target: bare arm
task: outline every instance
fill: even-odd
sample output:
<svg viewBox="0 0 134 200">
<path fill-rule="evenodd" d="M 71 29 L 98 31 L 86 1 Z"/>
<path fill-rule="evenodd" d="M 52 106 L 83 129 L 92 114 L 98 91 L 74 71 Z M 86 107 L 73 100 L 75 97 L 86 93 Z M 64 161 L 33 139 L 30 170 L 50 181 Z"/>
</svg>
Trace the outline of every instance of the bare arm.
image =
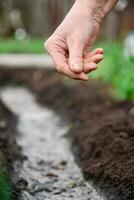
<svg viewBox="0 0 134 200">
<path fill-rule="evenodd" d="M 79 4 L 83 4 L 86 6 L 84 7 L 88 9 L 85 10 L 89 9 L 90 14 L 92 11 L 92 15 L 93 15 L 95 20 L 100 23 L 101 23 L 101 22 L 106 15 L 113 9 L 118 1 L 119 0 L 76 0 L 76 5 L 77 3 Z"/>
</svg>

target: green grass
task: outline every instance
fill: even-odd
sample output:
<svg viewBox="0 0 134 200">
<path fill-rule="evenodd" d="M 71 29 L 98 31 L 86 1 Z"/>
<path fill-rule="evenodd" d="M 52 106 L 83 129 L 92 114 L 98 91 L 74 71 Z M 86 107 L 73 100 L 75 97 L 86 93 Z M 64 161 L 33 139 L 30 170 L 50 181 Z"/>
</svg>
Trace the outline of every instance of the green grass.
<svg viewBox="0 0 134 200">
<path fill-rule="evenodd" d="M 11 198 L 11 188 L 9 179 L 6 166 L 6 162 L 3 156 L 3 154 L 0 150 L 0 200 L 10 200 Z"/>
<path fill-rule="evenodd" d="M 100 65 L 99 69 L 89 75 L 90 77 L 103 80 L 104 81 L 111 84 L 115 90 L 115 96 L 122 99 L 128 99 L 133 100 L 134 98 L 134 58 L 125 59 L 123 55 L 123 46 L 122 42 L 118 42 L 114 43 L 110 42 L 101 42 L 97 45 L 99 47 L 103 47 L 105 51 L 105 58 L 103 62 Z"/>
<path fill-rule="evenodd" d="M 32 53 L 43 54 L 44 52 L 44 46 L 43 48 L 44 39 L 42 38 L 34 39 L 36 38 L 29 38 L 22 41 L 16 40 L 15 38 L 11 38 L 5 39 L 0 38 L 0 53 Z"/>
</svg>

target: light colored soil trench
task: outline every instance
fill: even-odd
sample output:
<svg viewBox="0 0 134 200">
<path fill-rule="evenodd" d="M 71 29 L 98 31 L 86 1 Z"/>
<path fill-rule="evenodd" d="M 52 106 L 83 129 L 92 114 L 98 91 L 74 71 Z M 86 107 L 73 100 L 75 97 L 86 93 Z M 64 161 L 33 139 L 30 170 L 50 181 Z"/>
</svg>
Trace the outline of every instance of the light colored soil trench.
<svg viewBox="0 0 134 200">
<path fill-rule="evenodd" d="M 22 192 L 20 199 L 23 200 L 102 200 L 106 199 L 96 191 L 91 184 L 87 183 L 83 178 L 81 171 L 75 162 L 74 158 L 70 149 L 70 145 L 66 135 L 69 129 L 67 124 L 65 123 L 63 119 L 58 116 L 53 111 L 38 105 L 32 93 L 28 89 L 20 87 L 5 87 L 1 92 L 1 97 L 6 106 L 15 114 L 18 116 L 18 135 L 16 140 L 18 145 L 22 147 L 23 155 L 27 157 L 22 166 L 17 161 L 14 165 L 18 177 L 24 179 L 28 184 L 27 189 Z"/>
</svg>

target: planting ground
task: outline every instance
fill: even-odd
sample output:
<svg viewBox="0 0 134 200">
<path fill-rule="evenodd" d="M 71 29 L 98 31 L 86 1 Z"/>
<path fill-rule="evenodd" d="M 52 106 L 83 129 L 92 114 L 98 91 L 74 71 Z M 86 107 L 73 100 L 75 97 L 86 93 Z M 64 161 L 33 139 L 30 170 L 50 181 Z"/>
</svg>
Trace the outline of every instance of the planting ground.
<svg viewBox="0 0 134 200">
<path fill-rule="evenodd" d="M 125 101 L 121 102 L 115 102 L 107 96 L 109 88 L 100 82 L 90 81 L 86 83 L 76 82 L 65 79 L 52 70 L 46 70 L 0 69 L 0 79 L 1 91 L 4 92 L 3 87 L 7 87 L 12 85 L 12 89 L 16 86 L 29 88 L 36 98 L 38 105 L 42 106 L 55 111 L 66 125 L 62 126 L 62 132 L 67 125 L 68 139 L 72 143 L 72 148 L 77 163 L 82 170 L 85 178 L 89 183 L 93 183 L 94 187 L 100 195 L 96 197 L 93 196 L 94 193 L 91 187 L 89 190 L 92 195 L 87 194 L 84 189 L 84 195 L 78 198 L 82 200 L 86 199 L 89 200 L 103 199 L 114 200 L 134 200 L 134 118 L 134 103 Z M 14 170 L 16 169 L 21 169 L 20 164 L 13 170 L 12 167 L 16 161 L 23 164 L 25 160 L 29 159 L 27 154 L 25 159 L 22 155 L 25 152 L 18 151 L 19 145 L 22 148 L 26 147 L 31 156 L 31 152 L 23 141 L 16 144 L 10 143 L 11 147 L 14 146 L 11 152 L 8 147 L 10 135 L 14 135 L 14 140 L 17 136 L 12 133 L 16 132 L 17 122 L 10 121 L 14 128 L 13 131 L 9 131 L 4 142 L 7 147 L 0 147 L 4 150 L 8 163 L 10 159 L 9 172 L 13 174 Z M 24 176 L 14 187 L 14 191 L 13 195 L 21 194 L 24 190 L 26 192 L 22 195 L 27 195 L 28 189 L 27 180 Z M 15 94 L 13 89 L 10 94 L 10 98 L 7 98 L 6 93 L 3 93 L 3 100 L 6 105 L 9 105 L 9 99 L 13 101 L 13 93 L 15 97 Z M 71 189 L 65 192 L 65 190 L 60 192 L 65 195 L 76 187 L 78 179 L 74 181 L 74 176 L 72 181 L 71 179 L 70 187 Z M 53 190 L 52 192 L 53 181 L 48 189 L 42 188 L 40 192 L 47 191 L 51 197 Z M 55 179 L 58 177 L 49 172 L 49 178 Z M 42 199 L 35 196 L 27 196 L 27 199 Z M 68 161 L 72 165 L 69 160 L 64 160 L 67 162 L 61 162 L 63 169 Z M 73 174 L 78 173 L 80 174 L 80 170 L 73 168 Z M 52 118 L 47 122 L 53 125 L 55 123 L 54 119 Z M 17 112 L 20 116 L 24 113 L 20 108 Z M 11 178 L 15 181 L 18 177 L 17 173 Z M 47 164 L 43 162 L 44 163 L 38 163 L 40 168 L 42 164 L 45 168 Z M 58 138 L 55 138 L 55 144 L 51 143 L 49 139 L 50 145 L 55 145 Z M 16 103 L 12 109 L 12 113 L 15 108 L 19 104 Z M 61 195 L 58 187 L 57 195 Z M 63 153 L 62 161 L 66 154 Z M 18 129 L 24 131 L 23 127 L 19 126 L 23 129 Z M 36 150 L 36 140 L 34 146 Z M 70 153 L 70 148 L 66 151 Z M 29 128 L 29 133 L 32 134 L 32 133 Z M 81 185 L 79 189 L 84 188 Z M 30 100 L 26 100 L 26 102 L 30 102 Z M 41 127 L 45 127 L 41 123 Z M 35 175 L 31 173 L 31 177 Z M 84 186 L 88 190 L 88 186 Z M 0 137 L 1 143 L 3 143 L 1 138 Z M 59 179 L 57 184 L 60 184 Z M 61 199 L 60 196 L 56 199 Z M 28 112 L 30 116 L 30 109 Z M 54 134 L 58 133 L 56 130 Z M 62 141 L 64 147 L 64 140 Z M 61 180 L 65 183 L 64 179 Z M 50 152 L 53 154 L 53 150 Z M 34 169 L 36 171 L 36 165 Z M 66 197 L 67 200 L 70 197 Z M 13 102 L 18 102 L 17 100 Z M 14 118 L 12 114 L 10 115 Z M 60 179 L 60 174 L 58 176 Z"/>
</svg>

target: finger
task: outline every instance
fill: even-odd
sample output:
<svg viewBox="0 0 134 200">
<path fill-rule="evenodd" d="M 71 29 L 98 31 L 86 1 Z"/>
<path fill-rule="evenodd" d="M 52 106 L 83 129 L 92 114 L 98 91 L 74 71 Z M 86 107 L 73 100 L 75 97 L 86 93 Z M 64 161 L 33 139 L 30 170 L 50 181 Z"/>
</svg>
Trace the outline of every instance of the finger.
<svg viewBox="0 0 134 200">
<path fill-rule="evenodd" d="M 82 60 L 83 56 L 83 50 L 84 48 L 82 43 L 78 41 L 74 42 L 73 43 L 73 44 L 69 42 L 68 41 L 69 55 L 69 65 L 71 70 L 75 73 L 79 73 L 83 71 L 83 64 Z"/>
<path fill-rule="evenodd" d="M 84 53 L 84 57 L 85 59 L 93 56 L 97 54 L 104 54 L 104 49 L 102 48 L 96 48 L 98 49 L 93 50 L 95 51 L 89 52 L 89 49 L 87 52 L 87 49 Z"/>
<path fill-rule="evenodd" d="M 80 80 L 87 81 L 88 80 L 88 76 L 83 72 L 82 72 L 78 74 L 75 73 L 71 71 L 68 65 L 64 65 L 64 68 L 61 69 L 61 73 L 67 76 L 73 78 L 71 79 Z"/>
<path fill-rule="evenodd" d="M 97 54 L 104 54 L 104 49 L 102 48 L 98 48 L 96 49 L 90 53 L 89 54 L 90 58 L 91 57 Z"/>
<path fill-rule="evenodd" d="M 83 72 L 79 74 L 76 74 L 70 70 L 67 60 L 66 55 L 65 57 L 66 53 L 62 51 L 58 51 L 54 50 L 50 52 L 50 54 L 53 60 L 56 65 L 57 70 L 61 73 L 73 79 L 80 80 L 86 80 L 84 81 L 88 80 L 88 76 L 84 73 Z"/>
<path fill-rule="evenodd" d="M 86 63 L 88 64 L 84 64 L 84 67 L 83 72 L 87 74 L 97 69 L 98 67 L 99 66 L 95 63 Z"/>
<path fill-rule="evenodd" d="M 105 57 L 101 54 L 97 54 L 93 56 L 83 60 L 85 61 L 83 62 L 88 63 L 92 63 L 92 62 L 97 64 L 97 63 L 101 62 L 104 58 Z"/>
</svg>

